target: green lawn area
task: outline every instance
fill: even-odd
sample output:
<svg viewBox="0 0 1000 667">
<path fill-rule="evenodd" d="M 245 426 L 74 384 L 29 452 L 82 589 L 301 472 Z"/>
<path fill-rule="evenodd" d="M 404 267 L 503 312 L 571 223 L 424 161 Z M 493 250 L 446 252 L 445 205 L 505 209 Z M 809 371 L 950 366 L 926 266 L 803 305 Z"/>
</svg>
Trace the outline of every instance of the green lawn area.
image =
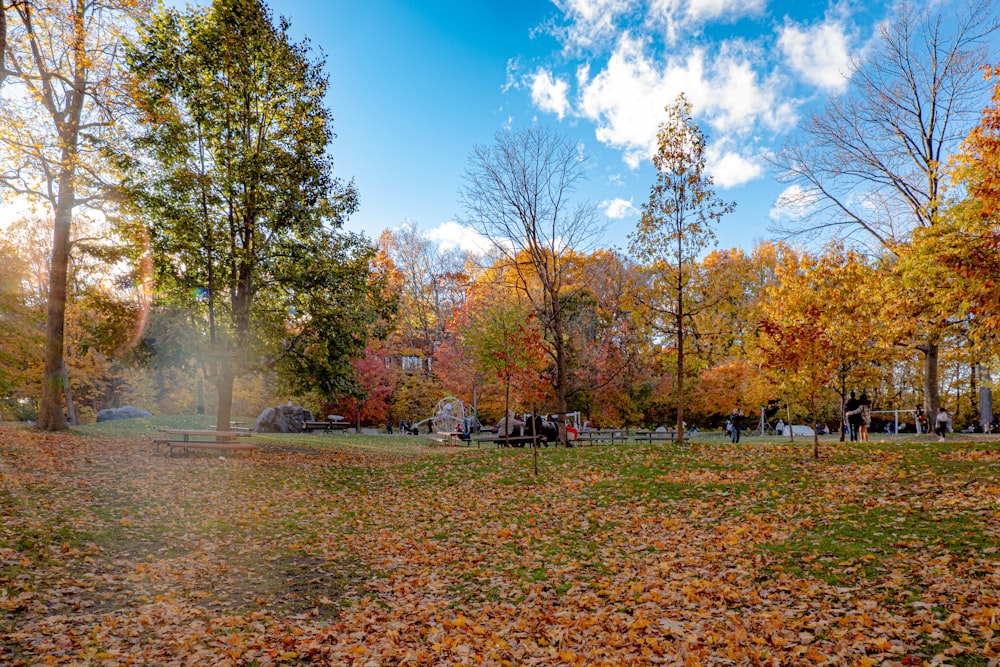
<svg viewBox="0 0 1000 667">
<path fill-rule="evenodd" d="M 537 478 L 530 449 L 446 448 L 421 437 L 334 434 L 254 435 L 254 455 L 207 452 L 170 458 L 150 452 L 156 427 L 205 427 L 210 418 L 159 418 L 86 426 L 64 436 L 0 427 L 0 665 L 310 665 L 650 665 L 996 665 L 1000 651 L 1000 443 L 980 436 L 901 438 L 862 444 L 823 438 L 820 460 L 813 460 L 811 439 L 778 442 L 752 436 L 733 446 L 719 435 L 700 435 L 693 443 L 540 449 Z"/>
</svg>

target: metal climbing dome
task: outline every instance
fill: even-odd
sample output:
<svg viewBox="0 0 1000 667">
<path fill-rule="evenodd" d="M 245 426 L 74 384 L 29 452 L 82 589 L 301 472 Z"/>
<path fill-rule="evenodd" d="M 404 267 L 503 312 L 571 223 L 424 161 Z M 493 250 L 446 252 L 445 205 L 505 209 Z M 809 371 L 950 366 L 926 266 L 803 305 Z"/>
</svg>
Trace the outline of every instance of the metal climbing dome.
<svg viewBox="0 0 1000 667">
<path fill-rule="evenodd" d="M 455 397 L 446 397 L 438 402 L 435 408 L 434 415 L 431 419 L 434 431 L 441 433 L 446 433 L 464 432 L 466 423 L 466 411 L 463 402 L 459 399 Z"/>
</svg>

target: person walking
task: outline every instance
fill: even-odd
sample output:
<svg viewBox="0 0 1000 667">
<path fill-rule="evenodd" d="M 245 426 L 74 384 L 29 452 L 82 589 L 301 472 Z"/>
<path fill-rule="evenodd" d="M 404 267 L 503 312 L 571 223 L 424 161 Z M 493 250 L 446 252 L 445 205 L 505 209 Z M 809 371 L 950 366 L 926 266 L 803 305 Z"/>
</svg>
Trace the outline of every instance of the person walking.
<svg viewBox="0 0 1000 667">
<path fill-rule="evenodd" d="M 737 406 L 731 414 L 729 419 L 731 426 L 731 443 L 739 443 L 740 439 L 740 433 L 744 426 L 744 419 L 743 414 Z"/>
<path fill-rule="evenodd" d="M 859 441 L 864 442 L 869 442 L 868 431 L 871 420 L 871 403 L 866 391 L 862 390 L 860 397 L 859 396 L 858 429 Z"/>
<path fill-rule="evenodd" d="M 860 421 L 860 402 L 856 396 L 855 391 L 850 391 L 849 397 L 844 406 L 844 413 L 849 429 L 849 438 L 851 442 L 857 441 Z"/>
<path fill-rule="evenodd" d="M 935 420 L 935 432 L 939 436 L 938 441 L 941 442 L 945 441 L 945 435 L 948 429 L 948 425 L 950 418 L 949 414 L 942 405 L 938 410 Z"/>
</svg>

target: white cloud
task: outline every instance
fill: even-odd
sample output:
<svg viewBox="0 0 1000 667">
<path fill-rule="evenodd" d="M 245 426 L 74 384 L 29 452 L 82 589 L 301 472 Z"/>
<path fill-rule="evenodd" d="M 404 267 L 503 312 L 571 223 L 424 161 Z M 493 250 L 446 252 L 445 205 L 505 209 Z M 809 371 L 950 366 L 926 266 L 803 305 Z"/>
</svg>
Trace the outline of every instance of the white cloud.
<svg viewBox="0 0 1000 667">
<path fill-rule="evenodd" d="M 693 19 L 703 21 L 719 19 L 727 19 L 731 21 L 743 16 L 759 14 L 767 6 L 767 0 L 689 0 L 686 14 Z"/>
<path fill-rule="evenodd" d="M 778 45 L 792 69 L 801 75 L 808 83 L 833 91 L 840 91 L 846 88 L 850 62 L 850 55 L 845 26 L 838 20 L 828 20 L 810 27 L 803 27 L 794 23 L 788 23 L 779 32 Z"/>
<path fill-rule="evenodd" d="M 747 157 L 732 151 L 723 152 L 710 148 L 706 156 L 708 160 L 707 170 L 712 175 L 715 185 L 723 189 L 739 186 L 762 177 L 763 169 L 761 165 L 756 159 Z"/>
<path fill-rule="evenodd" d="M 570 108 L 567 93 L 569 86 L 566 81 L 556 78 L 548 71 L 540 69 L 531 77 L 531 99 L 536 106 L 543 111 L 548 111 L 556 114 L 561 121 Z"/>
<path fill-rule="evenodd" d="M 596 123 L 596 138 L 606 145 L 623 150 L 626 163 L 633 169 L 651 156 L 655 145 L 657 128 L 663 116 L 663 107 L 674 100 L 684 88 L 687 81 L 699 81 L 702 77 L 703 64 L 700 53 L 695 53 L 687 62 L 677 63 L 662 71 L 645 55 L 643 42 L 625 33 L 620 39 L 604 70 L 591 79 L 587 68 L 581 68 L 578 75 L 581 93 L 579 113 Z"/>
<path fill-rule="evenodd" d="M 793 184 L 781 192 L 774 202 L 769 213 L 769 217 L 772 221 L 791 220 L 797 220 L 807 216 L 817 200 L 815 196 L 808 193 L 799 185 Z"/>
<path fill-rule="evenodd" d="M 631 200 L 627 200 L 620 198 L 608 200 L 600 202 L 599 207 L 604 210 L 606 217 L 613 219 L 622 219 L 631 216 L 637 215 L 640 213 Z"/>
<path fill-rule="evenodd" d="M 703 128 L 707 135 L 715 133 L 724 138 L 747 135 L 761 125 L 775 131 L 783 131 L 796 122 L 795 107 L 779 98 L 780 81 L 775 78 L 761 80 L 752 61 L 760 56 L 756 49 L 737 43 L 726 45 L 713 60 L 705 49 L 697 48 L 680 57 L 673 57 L 659 64 L 649 52 L 645 41 L 626 33 L 621 38 L 603 70 L 591 78 L 589 67 L 581 67 L 578 73 L 579 98 L 578 115 L 595 122 L 597 139 L 608 146 L 622 150 L 625 162 L 633 169 L 652 156 L 655 149 L 657 128 L 664 117 L 663 108 L 684 92 L 696 115 L 706 119 L 710 129 Z"/>
<path fill-rule="evenodd" d="M 425 237 L 437 243 L 442 251 L 446 251 L 457 248 L 479 255 L 485 254 L 492 246 L 490 241 L 473 229 L 453 221 L 449 221 L 441 224 L 425 233 Z"/>
<path fill-rule="evenodd" d="M 766 7 L 768 0 L 650 0 L 646 18 L 647 29 L 663 34 L 669 44 L 675 44 L 682 34 L 694 32 L 707 22 L 714 21 L 733 23 L 742 17 L 760 15 Z"/>
<path fill-rule="evenodd" d="M 617 31 L 617 22 L 620 17 L 633 11 L 640 3 L 635 0 L 553 0 L 559 10 L 565 14 L 568 24 L 562 36 L 568 49 L 589 48 L 614 35 Z"/>
</svg>

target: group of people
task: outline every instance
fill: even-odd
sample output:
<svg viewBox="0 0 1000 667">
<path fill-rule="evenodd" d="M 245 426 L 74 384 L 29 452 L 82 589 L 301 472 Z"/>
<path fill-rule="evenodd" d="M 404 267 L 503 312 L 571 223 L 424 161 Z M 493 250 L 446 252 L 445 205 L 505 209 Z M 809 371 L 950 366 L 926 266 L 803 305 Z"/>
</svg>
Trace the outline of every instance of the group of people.
<svg viewBox="0 0 1000 667">
<path fill-rule="evenodd" d="M 559 430 L 557 425 L 552 421 L 539 415 L 524 415 L 524 419 L 517 418 L 512 411 L 508 411 L 505 417 L 501 418 L 496 426 L 496 431 L 499 436 L 509 435 L 514 437 L 529 436 L 537 436 L 542 444 L 559 441 Z"/>
<path fill-rule="evenodd" d="M 403 434 L 414 435 L 418 434 L 418 427 L 415 427 L 411 421 L 401 419 L 398 423 L 398 431 Z M 387 434 L 393 434 L 394 428 L 393 422 L 390 418 L 386 424 Z"/>
<path fill-rule="evenodd" d="M 844 407 L 844 411 L 850 433 L 850 441 L 868 442 L 868 429 L 871 423 L 871 403 L 866 392 L 862 391 L 858 398 L 852 390 Z M 951 417 L 944 406 L 940 406 L 934 419 L 934 431 L 938 436 L 938 441 L 944 441 L 947 433 L 951 428 Z M 915 425 L 917 433 L 926 432 L 926 419 L 922 410 L 918 407 L 915 411 Z"/>
<path fill-rule="evenodd" d="M 933 428 L 933 432 L 939 436 L 939 441 L 943 441 L 947 432 L 951 430 L 951 417 L 944 406 L 940 406 L 934 418 Z M 921 407 L 917 406 L 915 410 L 915 427 L 917 433 L 928 433 L 932 430 Z"/>
<path fill-rule="evenodd" d="M 871 402 L 865 390 L 861 392 L 860 397 L 852 390 L 844 406 L 844 413 L 846 417 L 850 441 L 868 442 L 869 438 L 868 430 L 871 423 Z"/>
</svg>

